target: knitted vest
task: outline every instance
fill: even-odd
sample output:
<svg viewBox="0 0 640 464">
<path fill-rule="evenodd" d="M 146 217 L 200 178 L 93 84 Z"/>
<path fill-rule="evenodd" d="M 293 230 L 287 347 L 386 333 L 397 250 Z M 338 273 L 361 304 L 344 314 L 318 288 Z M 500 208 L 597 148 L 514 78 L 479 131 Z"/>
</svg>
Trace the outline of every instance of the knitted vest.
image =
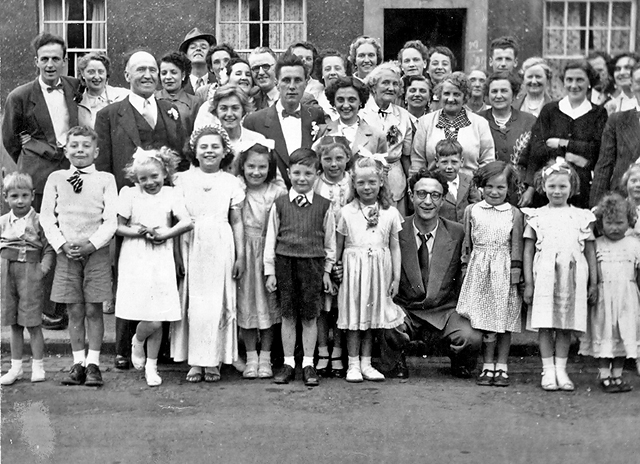
<svg viewBox="0 0 640 464">
<path fill-rule="evenodd" d="M 134 107 L 133 112 L 141 143 L 141 147 L 146 149 L 155 148 L 159 148 L 163 146 L 169 146 L 166 128 L 163 120 L 158 111 L 158 115 L 155 128 L 151 129 L 150 125 L 138 111 Z"/>
<path fill-rule="evenodd" d="M 276 209 L 279 219 L 279 230 L 276 239 L 276 254 L 284 256 L 306 258 L 325 258 L 324 245 L 324 238 L 325 234 L 323 224 L 325 215 L 330 207 L 330 201 L 316 194 L 311 205 L 306 207 L 301 207 L 290 200 L 288 195 L 282 196 L 275 200 Z"/>
</svg>

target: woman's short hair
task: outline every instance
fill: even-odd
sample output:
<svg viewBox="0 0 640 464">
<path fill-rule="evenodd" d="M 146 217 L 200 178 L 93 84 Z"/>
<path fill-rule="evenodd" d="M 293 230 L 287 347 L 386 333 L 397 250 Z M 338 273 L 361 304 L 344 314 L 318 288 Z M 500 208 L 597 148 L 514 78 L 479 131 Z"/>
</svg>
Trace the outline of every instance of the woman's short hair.
<svg viewBox="0 0 640 464">
<path fill-rule="evenodd" d="M 430 60 L 433 55 L 437 53 L 447 56 L 450 60 L 452 70 L 456 69 L 457 62 L 454 54 L 448 47 L 444 46 L 435 46 L 429 49 L 427 65 L 428 66 Z"/>
<path fill-rule="evenodd" d="M 383 60 L 381 44 L 375 38 L 363 35 L 358 37 L 350 44 L 349 51 L 349 59 L 354 66 L 356 61 L 357 50 L 361 45 L 366 44 L 370 44 L 374 46 L 376 50 L 376 64 L 380 64 Z"/>
<path fill-rule="evenodd" d="M 399 83 L 399 89 L 398 94 L 399 96 L 403 95 L 403 83 L 401 79 L 402 75 L 400 67 L 396 63 L 388 61 L 378 65 L 368 74 L 364 80 L 365 84 L 370 88 L 368 89 L 373 89 L 378 83 L 382 75 L 385 71 L 389 71 L 396 75 Z"/>
<path fill-rule="evenodd" d="M 318 77 L 318 79 L 322 80 L 322 76 L 323 60 L 329 57 L 337 57 L 342 59 L 345 72 L 347 76 L 352 76 L 352 64 L 343 54 L 338 51 L 334 49 L 326 49 L 319 52 L 318 56 L 315 58 L 313 67 L 312 74 Z"/>
<path fill-rule="evenodd" d="M 275 179 L 277 175 L 277 163 L 273 151 L 257 142 L 240 153 L 237 160 L 237 164 L 238 174 L 244 179 L 245 174 L 244 170 L 244 166 L 248 158 L 252 154 L 259 154 L 266 155 L 268 160 L 268 172 L 264 183 L 268 183 Z"/>
<path fill-rule="evenodd" d="M 191 62 L 185 53 L 176 51 L 174 51 L 164 55 L 160 60 L 160 67 L 162 62 L 169 63 L 175 65 L 183 73 L 183 77 L 182 86 L 186 85 L 189 79 L 189 76 L 191 72 Z"/>
<path fill-rule="evenodd" d="M 420 53 L 422 57 L 425 62 L 425 66 L 428 61 L 429 57 L 429 49 L 419 40 L 410 40 L 405 43 L 403 47 L 398 53 L 397 61 L 402 64 L 402 55 L 405 50 L 410 49 L 415 49 Z"/>
<path fill-rule="evenodd" d="M 97 61 L 103 64 L 106 70 L 106 74 L 108 79 L 110 76 L 110 70 L 111 62 L 106 53 L 102 52 L 89 52 L 78 59 L 77 66 L 78 71 L 81 73 L 86 69 L 91 61 Z"/>
<path fill-rule="evenodd" d="M 335 96 L 338 90 L 342 88 L 348 88 L 353 87 L 358 93 L 360 100 L 360 108 L 363 108 L 369 97 L 369 88 L 356 78 L 351 76 L 340 77 L 325 89 L 325 95 L 332 106 L 335 106 Z"/>
<path fill-rule="evenodd" d="M 240 102 L 243 109 L 243 116 L 249 113 L 252 107 L 248 97 L 244 90 L 236 85 L 226 84 L 216 89 L 210 102 L 210 112 L 215 115 L 218 105 L 222 99 L 236 96 Z"/>
<path fill-rule="evenodd" d="M 610 76 L 613 78 L 614 73 L 617 62 L 621 59 L 626 57 L 634 60 L 636 64 L 640 61 L 640 56 L 636 53 L 628 51 L 629 52 L 623 52 L 618 54 L 612 58 L 607 62 L 607 68 Z"/>
<path fill-rule="evenodd" d="M 553 72 L 551 68 L 545 59 L 541 57 L 535 56 L 526 59 L 523 63 L 520 74 L 522 78 L 525 72 L 530 68 L 534 66 L 541 66 L 544 72 L 548 82 L 550 84 L 553 78 Z"/>
<path fill-rule="evenodd" d="M 249 69 L 250 71 L 250 65 L 248 61 L 247 60 L 240 57 L 234 57 L 229 60 L 229 61 L 226 66 L 226 72 L 228 77 L 232 76 L 231 75 L 232 70 L 233 66 L 239 63 L 245 64 Z M 253 86 L 253 75 L 251 75 L 252 84 Z"/>
<path fill-rule="evenodd" d="M 512 73 L 501 71 L 489 75 L 485 83 L 485 96 L 489 95 L 489 90 L 490 84 L 496 81 L 502 80 L 506 80 L 509 82 L 513 95 L 514 100 L 519 92 L 521 88 L 521 81 L 517 76 Z"/>
<path fill-rule="evenodd" d="M 463 96 L 463 102 L 466 103 L 470 97 L 471 93 L 471 89 L 469 79 L 463 72 L 457 71 L 449 74 L 444 77 L 441 82 L 436 85 L 434 89 L 434 93 L 441 99 L 442 90 L 445 83 L 448 83 L 458 88 L 462 92 Z"/>
<path fill-rule="evenodd" d="M 232 46 L 226 43 L 221 43 L 213 47 L 208 50 L 205 60 L 209 69 L 213 68 L 212 67 L 212 55 L 219 51 L 223 51 L 229 54 L 230 59 L 239 58 L 238 54 L 232 47 Z"/>
<path fill-rule="evenodd" d="M 584 71 L 587 76 L 590 86 L 593 87 L 600 82 L 598 73 L 585 58 L 578 60 L 573 60 L 566 64 L 563 69 L 561 77 L 563 82 L 567 71 L 576 69 Z"/>
</svg>

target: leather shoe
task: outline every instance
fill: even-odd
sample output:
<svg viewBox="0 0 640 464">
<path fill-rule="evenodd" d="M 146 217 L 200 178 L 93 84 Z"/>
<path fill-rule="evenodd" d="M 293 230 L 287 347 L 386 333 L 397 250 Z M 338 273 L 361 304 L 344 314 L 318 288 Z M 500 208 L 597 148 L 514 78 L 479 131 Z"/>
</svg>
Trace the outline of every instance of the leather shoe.
<svg viewBox="0 0 640 464">
<path fill-rule="evenodd" d="M 86 369 L 86 375 L 85 386 L 102 386 L 104 382 L 103 381 L 99 367 L 95 364 L 89 364 Z"/>
<path fill-rule="evenodd" d="M 72 366 L 68 376 L 63 379 L 62 382 L 63 385 L 80 385 L 84 383 L 86 375 L 86 371 L 83 365 L 79 363 L 77 363 Z"/>
<path fill-rule="evenodd" d="M 406 364 L 406 359 L 404 353 L 401 358 L 393 368 L 385 375 L 390 378 L 407 379 L 409 378 L 409 371 Z"/>
<path fill-rule="evenodd" d="M 114 367 L 117 369 L 122 370 L 126 370 L 130 369 L 130 363 L 128 358 L 124 356 L 120 355 L 116 355 L 114 363 Z"/>
<path fill-rule="evenodd" d="M 312 366 L 307 366 L 303 368 L 303 380 L 305 385 L 313 387 L 319 385 L 319 378 L 314 367 Z"/>
<path fill-rule="evenodd" d="M 287 384 L 291 381 L 295 380 L 295 369 L 285 363 L 282 368 L 274 378 L 274 383 L 279 384 Z"/>
<path fill-rule="evenodd" d="M 68 322 L 64 316 L 54 317 L 48 315 L 43 313 L 42 316 L 42 323 L 41 325 L 43 329 L 54 330 L 64 330 L 67 328 Z"/>
</svg>

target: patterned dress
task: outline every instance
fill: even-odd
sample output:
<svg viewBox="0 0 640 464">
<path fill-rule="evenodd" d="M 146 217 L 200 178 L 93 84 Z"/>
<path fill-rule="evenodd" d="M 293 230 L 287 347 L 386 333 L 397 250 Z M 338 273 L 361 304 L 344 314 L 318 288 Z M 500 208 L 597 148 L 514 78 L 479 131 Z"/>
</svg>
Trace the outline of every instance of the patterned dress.
<svg viewBox="0 0 640 464">
<path fill-rule="evenodd" d="M 473 328 L 490 332 L 519 332 L 521 325 L 521 299 L 516 285 L 511 283 L 512 263 L 512 235 L 521 236 L 521 234 L 511 234 L 514 229 L 514 211 L 510 204 L 506 203 L 496 206 L 489 205 L 486 201 L 469 206 L 465 212 L 465 227 L 470 237 L 466 237 L 465 244 L 471 242 L 472 246 L 463 250 L 463 260 L 469 259 L 467 272 L 462 287 L 456 310 L 461 315 L 469 319 Z M 518 213 L 515 221 L 522 221 L 522 216 Z M 517 256 L 517 260 L 521 260 L 521 256 Z M 521 253 L 522 247 L 517 247 Z M 521 226 L 517 228 L 521 232 Z"/>
</svg>

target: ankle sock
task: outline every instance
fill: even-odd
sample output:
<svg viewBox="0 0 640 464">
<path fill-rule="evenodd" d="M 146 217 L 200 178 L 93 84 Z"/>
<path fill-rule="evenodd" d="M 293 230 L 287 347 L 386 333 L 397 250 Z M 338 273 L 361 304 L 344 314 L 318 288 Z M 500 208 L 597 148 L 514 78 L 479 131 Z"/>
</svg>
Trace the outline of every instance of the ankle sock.
<svg viewBox="0 0 640 464">
<path fill-rule="evenodd" d="M 353 367 L 360 367 L 360 357 L 358 356 L 348 356 L 348 363 L 350 368 Z"/>
<path fill-rule="evenodd" d="M 19 372 L 22 368 L 23 363 L 22 359 L 11 359 L 11 366 L 10 370 L 14 371 L 15 372 Z M 40 360 L 41 362 L 43 361 L 41 360 Z"/>
<path fill-rule="evenodd" d="M 599 379 L 603 380 L 611 377 L 611 369 L 608 367 L 604 368 L 598 368 L 599 374 Z"/>
<path fill-rule="evenodd" d="M 555 369 L 554 358 L 552 357 L 548 357 L 550 358 L 541 358 L 542 362 L 543 372 L 548 371 L 546 370 L 551 370 Z"/>
<path fill-rule="evenodd" d="M 503 376 L 508 378 L 508 371 L 507 364 L 505 363 L 496 363 L 495 365 L 495 369 L 496 371 L 501 370 L 503 371 Z"/>
<path fill-rule="evenodd" d="M 98 350 L 93 350 L 89 349 L 88 352 L 86 359 L 86 363 L 87 367 L 90 364 L 94 364 L 99 367 L 99 359 L 100 351 Z"/>
<path fill-rule="evenodd" d="M 258 364 L 258 355 L 257 351 L 248 351 L 246 352 L 247 358 L 247 364 L 252 363 L 256 364 L 257 362 Z"/>
<path fill-rule="evenodd" d="M 566 371 L 566 369 L 568 358 L 563 358 L 555 357 L 555 365 L 556 371 Z"/>
<path fill-rule="evenodd" d="M 44 370 L 44 363 L 43 359 L 32 359 L 32 370 Z"/>
<path fill-rule="evenodd" d="M 291 367 L 295 368 L 295 360 L 294 356 L 284 356 L 284 364 L 285 364 Z"/>
<path fill-rule="evenodd" d="M 318 369 L 325 369 L 328 367 L 329 359 L 328 360 L 329 354 L 328 347 L 326 346 L 319 346 L 318 349 L 318 361 L 316 367 Z"/>
<path fill-rule="evenodd" d="M 313 358 L 312 356 L 308 357 L 309 356 L 303 356 L 302 367 L 305 368 L 303 367 L 313 366 Z"/>
<path fill-rule="evenodd" d="M 269 351 L 261 351 L 259 355 L 259 360 L 258 358 L 259 363 L 266 363 L 270 364 L 271 362 L 271 352 Z"/>
<path fill-rule="evenodd" d="M 495 376 L 494 375 L 494 371 L 496 370 L 496 364 L 492 363 L 483 363 L 482 370 L 484 374 L 484 371 L 488 371 L 487 375 L 491 377 Z"/>
<path fill-rule="evenodd" d="M 157 370 L 157 358 L 155 359 L 147 358 L 146 360 L 145 369 L 148 370 Z"/>
<path fill-rule="evenodd" d="M 360 360 L 361 369 L 363 369 L 371 366 L 371 356 L 362 356 L 361 355 Z"/>
<path fill-rule="evenodd" d="M 79 351 L 74 351 L 72 352 L 73 356 L 73 363 L 76 364 L 80 364 L 84 366 L 85 364 L 85 351 L 83 350 L 77 350 Z"/>
<path fill-rule="evenodd" d="M 614 378 L 618 378 L 622 377 L 623 369 L 624 368 L 614 368 L 610 371 L 612 371 L 612 377 Z"/>
</svg>

